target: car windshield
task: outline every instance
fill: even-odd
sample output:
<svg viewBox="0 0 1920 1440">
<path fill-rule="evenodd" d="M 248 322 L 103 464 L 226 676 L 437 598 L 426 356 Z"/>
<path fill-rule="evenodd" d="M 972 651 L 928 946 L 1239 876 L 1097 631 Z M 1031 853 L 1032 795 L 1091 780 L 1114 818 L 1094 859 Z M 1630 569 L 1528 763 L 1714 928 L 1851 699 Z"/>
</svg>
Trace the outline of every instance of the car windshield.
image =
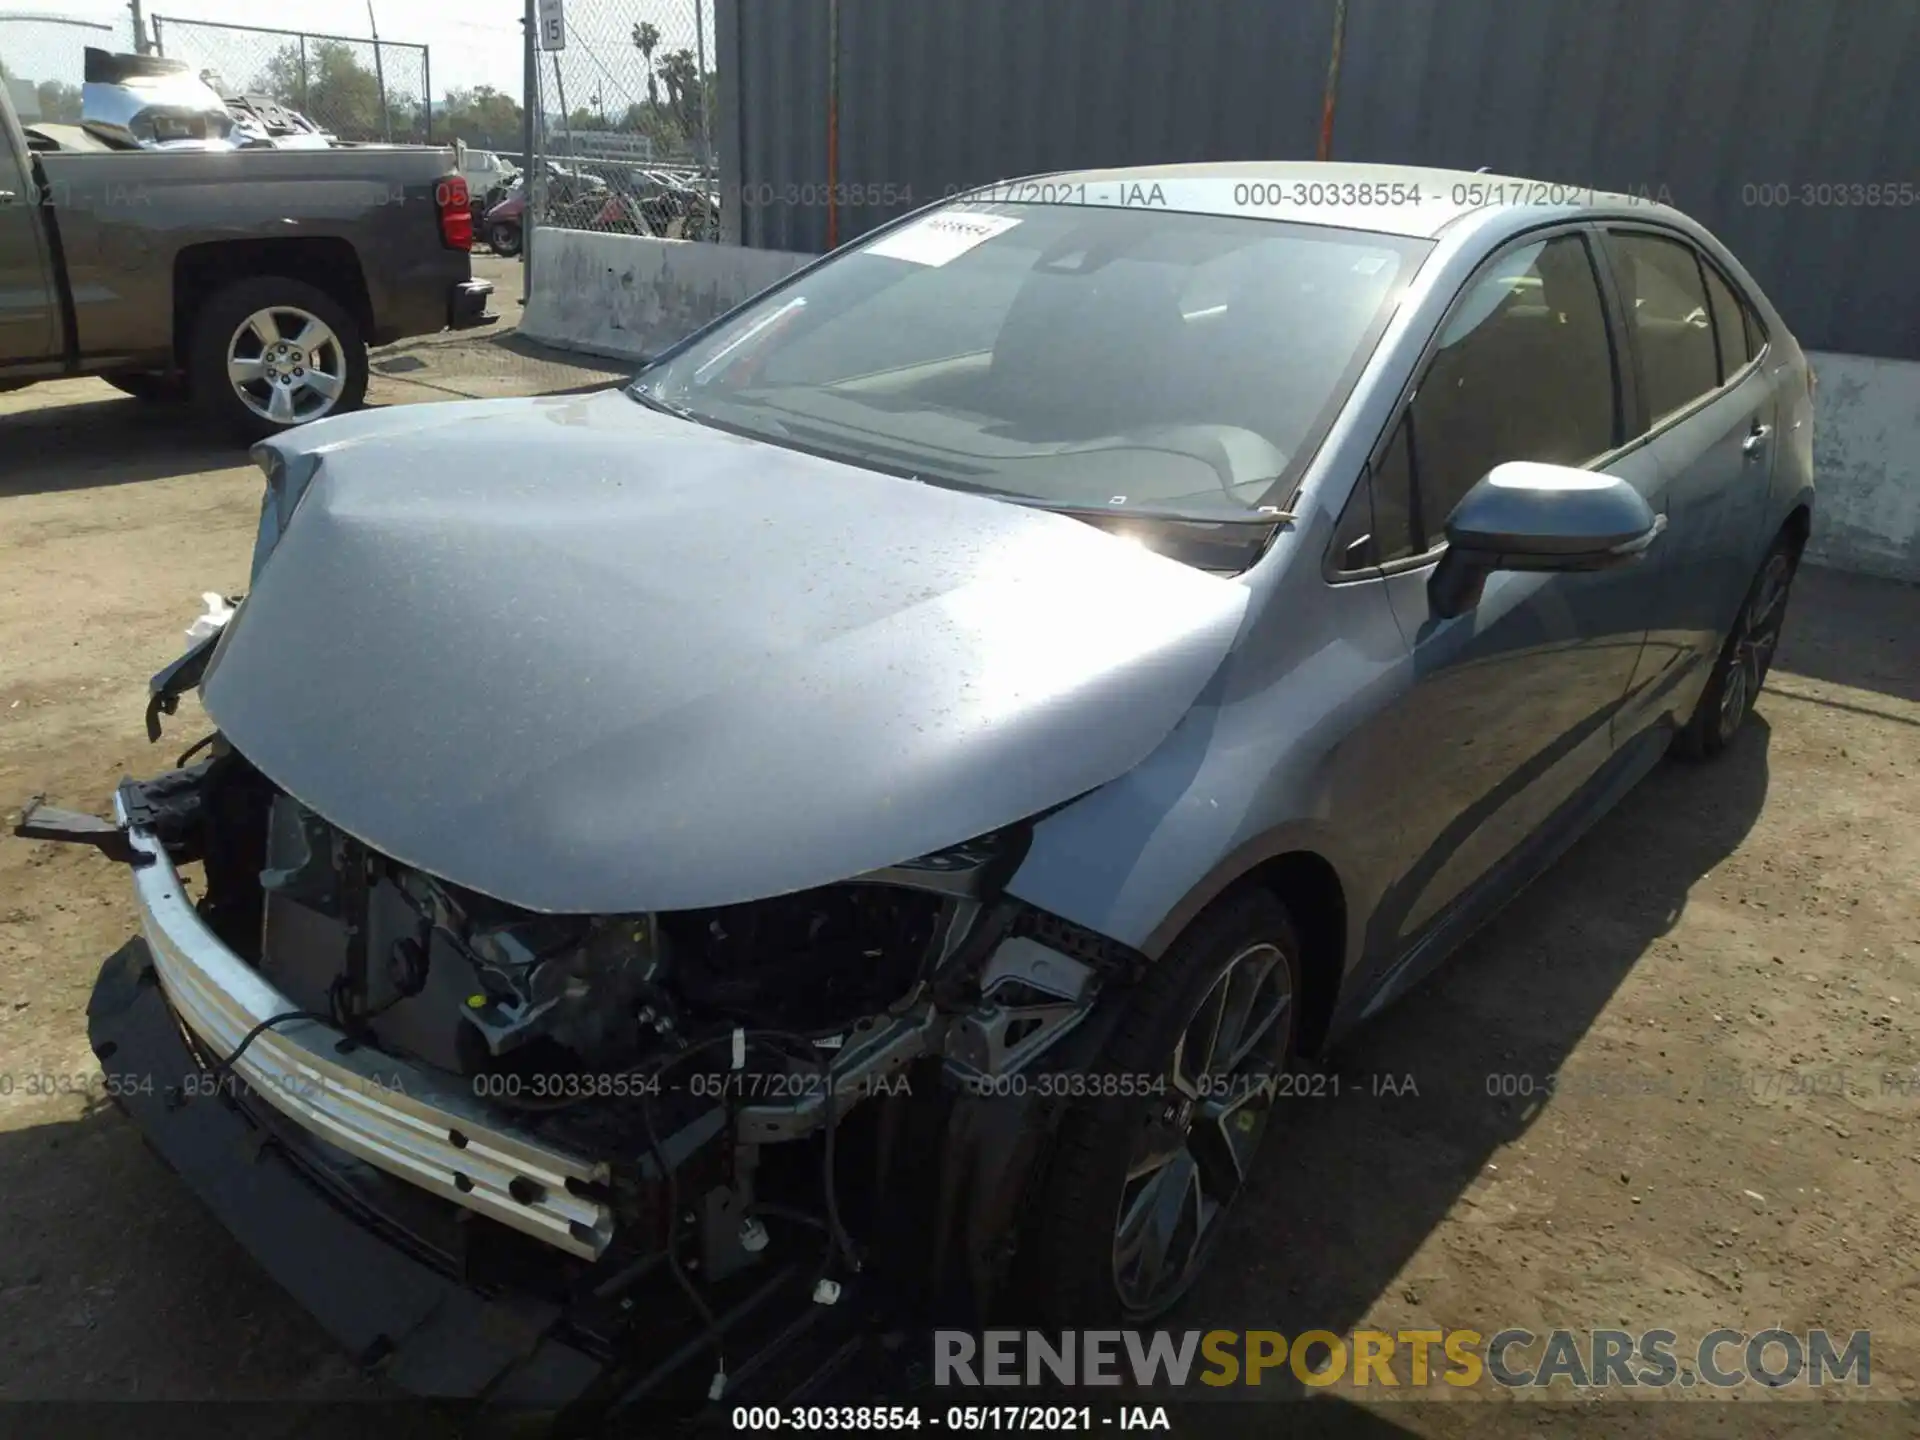
<svg viewBox="0 0 1920 1440">
<path fill-rule="evenodd" d="M 1094 508 L 1200 519 L 1251 517 L 1286 493 L 1331 423 L 1428 243 L 1376 233 L 1138 207 L 958 203 L 892 229 L 783 286 L 701 339 L 643 370 L 631 387 L 637 398 L 740 433 L 936 483 L 1066 509 Z"/>
</svg>

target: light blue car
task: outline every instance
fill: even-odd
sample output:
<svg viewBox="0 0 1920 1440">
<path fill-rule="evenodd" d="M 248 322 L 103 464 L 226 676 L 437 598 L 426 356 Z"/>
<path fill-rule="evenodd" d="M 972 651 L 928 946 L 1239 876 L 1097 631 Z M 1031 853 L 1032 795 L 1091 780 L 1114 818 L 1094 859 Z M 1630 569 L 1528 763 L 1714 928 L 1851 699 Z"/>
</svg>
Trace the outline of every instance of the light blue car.
<svg viewBox="0 0 1920 1440">
<path fill-rule="evenodd" d="M 1707 758 L 1735 744 L 1769 668 L 1811 513 L 1813 373 L 1785 323 L 1733 255 L 1665 206 L 1490 174 L 1277 163 L 1052 175 L 993 187 L 903 219 L 808 267 L 660 357 L 617 393 L 395 409 L 329 419 L 262 443 L 268 487 L 252 589 L 220 637 L 156 679 L 156 709 L 196 682 L 219 732 L 200 765 L 120 790 L 116 827 L 34 811 L 27 833 L 89 840 L 132 860 L 147 937 L 102 972 L 91 1033 L 125 1107 L 270 1268 L 349 1344 L 387 1337 L 391 1372 L 454 1392 L 646 1398 L 604 1376 L 739 1370 L 757 1346 L 716 1319 L 792 1270 L 772 1314 L 873 1282 L 989 1305 L 1014 1293 L 1072 1328 L 1158 1316 L 1194 1282 L 1285 1092 L 1277 1078 L 1404 991 L 1674 750 Z M 463 1316 L 514 1292 L 545 1305 L 538 1348 L 480 1345 L 428 1367 L 383 1312 L 425 1292 Z M 333 1258 L 380 1253 L 379 1274 L 343 1300 Z M 131 1082 L 158 1068 L 174 1093 L 219 1093 L 171 1110 Z M 204 890 L 189 904 L 174 867 L 204 860 Z M 255 1128 L 277 1138 L 265 1160 L 237 1158 Z"/>
</svg>

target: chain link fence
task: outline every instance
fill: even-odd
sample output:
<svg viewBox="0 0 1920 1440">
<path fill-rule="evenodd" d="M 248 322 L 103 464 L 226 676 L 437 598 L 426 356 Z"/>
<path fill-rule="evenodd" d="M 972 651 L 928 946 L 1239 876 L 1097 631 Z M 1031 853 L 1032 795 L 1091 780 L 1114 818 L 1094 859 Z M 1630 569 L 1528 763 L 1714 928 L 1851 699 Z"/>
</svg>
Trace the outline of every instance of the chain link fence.
<svg viewBox="0 0 1920 1440">
<path fill-rule="evenodd" d="M 429 48 L 418 44 L 197 21 L 156 15 L 153 24 L 156 49 L 167 58 L 184 60 L 225 95 L 262 94 L 297 111 L 342 141 L 424 144 L 434 141 Z"/>
<path fill-rule="evenodd" d="M 539 164 L 532 193 L 536 224 L 700 240 L 719 238 L 719 195 L 713 156 L 713 112 L 716 101 L 713 0 L 566 0 L 563 19 L 535 37 Z"/>
</svg>

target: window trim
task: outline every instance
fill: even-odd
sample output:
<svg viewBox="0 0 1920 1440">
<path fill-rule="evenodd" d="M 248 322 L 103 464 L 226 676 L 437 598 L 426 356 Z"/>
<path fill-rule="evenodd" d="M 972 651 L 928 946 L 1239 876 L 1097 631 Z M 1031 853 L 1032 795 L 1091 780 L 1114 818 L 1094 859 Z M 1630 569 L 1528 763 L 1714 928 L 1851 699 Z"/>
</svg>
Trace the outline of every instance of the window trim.
<svg viewBox="0 0 1920 1440">
<path fill-rule="evenodd" d="M 1725 346 L 1720 315 L 1714 301 L 1713 285 L 1717 280 L 1733 302 L 1734 310 L 1740 326 L 1739 342 L 1743 357 L 1747 349 L 1748 334 L 1743 305 L 1738 294 L 1717 267 L 1713 265 L 1696 248 L 1695 259 L 1702 276 L 1711 328 L 1715 339 L 1718 388 L 1726 388 L 1752 364 L 1752 357 L 1748 356 L 1731 372 L 1725 371 L 1724 360 Z"/>
<path fill-rule="evenodd" d="M 1723 386 L 1729 386 L 1744 378 L 1748 370 L 1759 366 L 1762 360 L 1766 358 L 1772 347 L 1771 333 L 1757 306 L 1736 280 L 1703 248 L 1695 246 L 1701 265 L 1718 276 L 1733 297 L 1742 314 L 1743 328 L 1749 323 L 1761 342 L 1742 367 L 1723 381 Z"/>
<path fill-rule="evenodd" d="M 1517 233 L 1483 256 L 1450 299 L 1423 344 L 1411 376 L 1394 401 L 1387 420 L 1369 448 L 1353 488 L 1367 487 L 1368 510 L 1373 511 L 1372 480 L 1429 372 L 1448 326 L 1487 271 L 1511 252 L 1572 234 L 1584 242 L 1601 300 L 1602 318 L 1610 355 L 1614 392 L 1614 446 L 1579 468 L 1594 470 L 1613 464 L 1635 447 L 1623 439 L 1631 422 L 1629 406 L 1638 402 L 1638 374 L 1626 365 L 1618 294 L 1598 224 L 1590 218 L 1558 219 Z M 1354 570 L 1340 569 L 1336 544 L 1340 522 L 1355 498 L 1351 492 L 1335 517 L 1334 532 L 1323 557 L 1322 574 L 1327 584 L 1342 585 L 1399 575 L 1436 564 L 1448 546 L 1443 536 L 1418 553 Z M 1419 514 L 1417 494 L 1411 508 Z"/>
<path fill-rule="evenodd" d="M 1768 355 L 1772 345 L 1771 334 L 1760 313 L 1743 287 L 1734 281 L 1692 236 L 1668 226 L 1648 221 L 1607 221 L 1597 225 L 1610 265 L 1624 264 L 1624 258 L 1613 249 L 1613 236 L 1639 234 L 1683 245 L 1692 254 L 1699 271 L 1710 320 L 1712 316 L 1711 296 L 1706 287 L 1706 270 L 1711 269 L 1725 284 L 1744 314 L 1750 314 L 1763 343 L 1741 368 L 1655 424 L 1651 422 L 1643 397 L 1634 423 L 1641 427 L 1638 434 L 1621 446 L 1621 455 L 1632 452 L 1690 419 L 1746 381 Z M 1621 316 L 1624 342 L 1631 355 L 1637 390 L 1641 368 L 1640 344 L 1623 306 Z M 1716 328 L 1716 376 L 1719 363 Z"/>
</svg>

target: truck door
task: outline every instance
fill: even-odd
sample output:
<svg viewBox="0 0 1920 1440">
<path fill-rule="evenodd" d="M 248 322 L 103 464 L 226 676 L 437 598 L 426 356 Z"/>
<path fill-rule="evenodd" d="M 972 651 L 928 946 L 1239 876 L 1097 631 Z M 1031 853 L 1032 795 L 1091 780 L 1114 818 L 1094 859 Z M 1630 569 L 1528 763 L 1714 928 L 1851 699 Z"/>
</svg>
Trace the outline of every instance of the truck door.
<svg viewBox="0 0 1920 1440">
<path fill-rule="evenodd" d="M 4 93 L 0 91 L 0 366 L 45 359 L 57 351 L 56 301 L 49 256 L 40 225 L 25 140 Z"/>
</svg>

